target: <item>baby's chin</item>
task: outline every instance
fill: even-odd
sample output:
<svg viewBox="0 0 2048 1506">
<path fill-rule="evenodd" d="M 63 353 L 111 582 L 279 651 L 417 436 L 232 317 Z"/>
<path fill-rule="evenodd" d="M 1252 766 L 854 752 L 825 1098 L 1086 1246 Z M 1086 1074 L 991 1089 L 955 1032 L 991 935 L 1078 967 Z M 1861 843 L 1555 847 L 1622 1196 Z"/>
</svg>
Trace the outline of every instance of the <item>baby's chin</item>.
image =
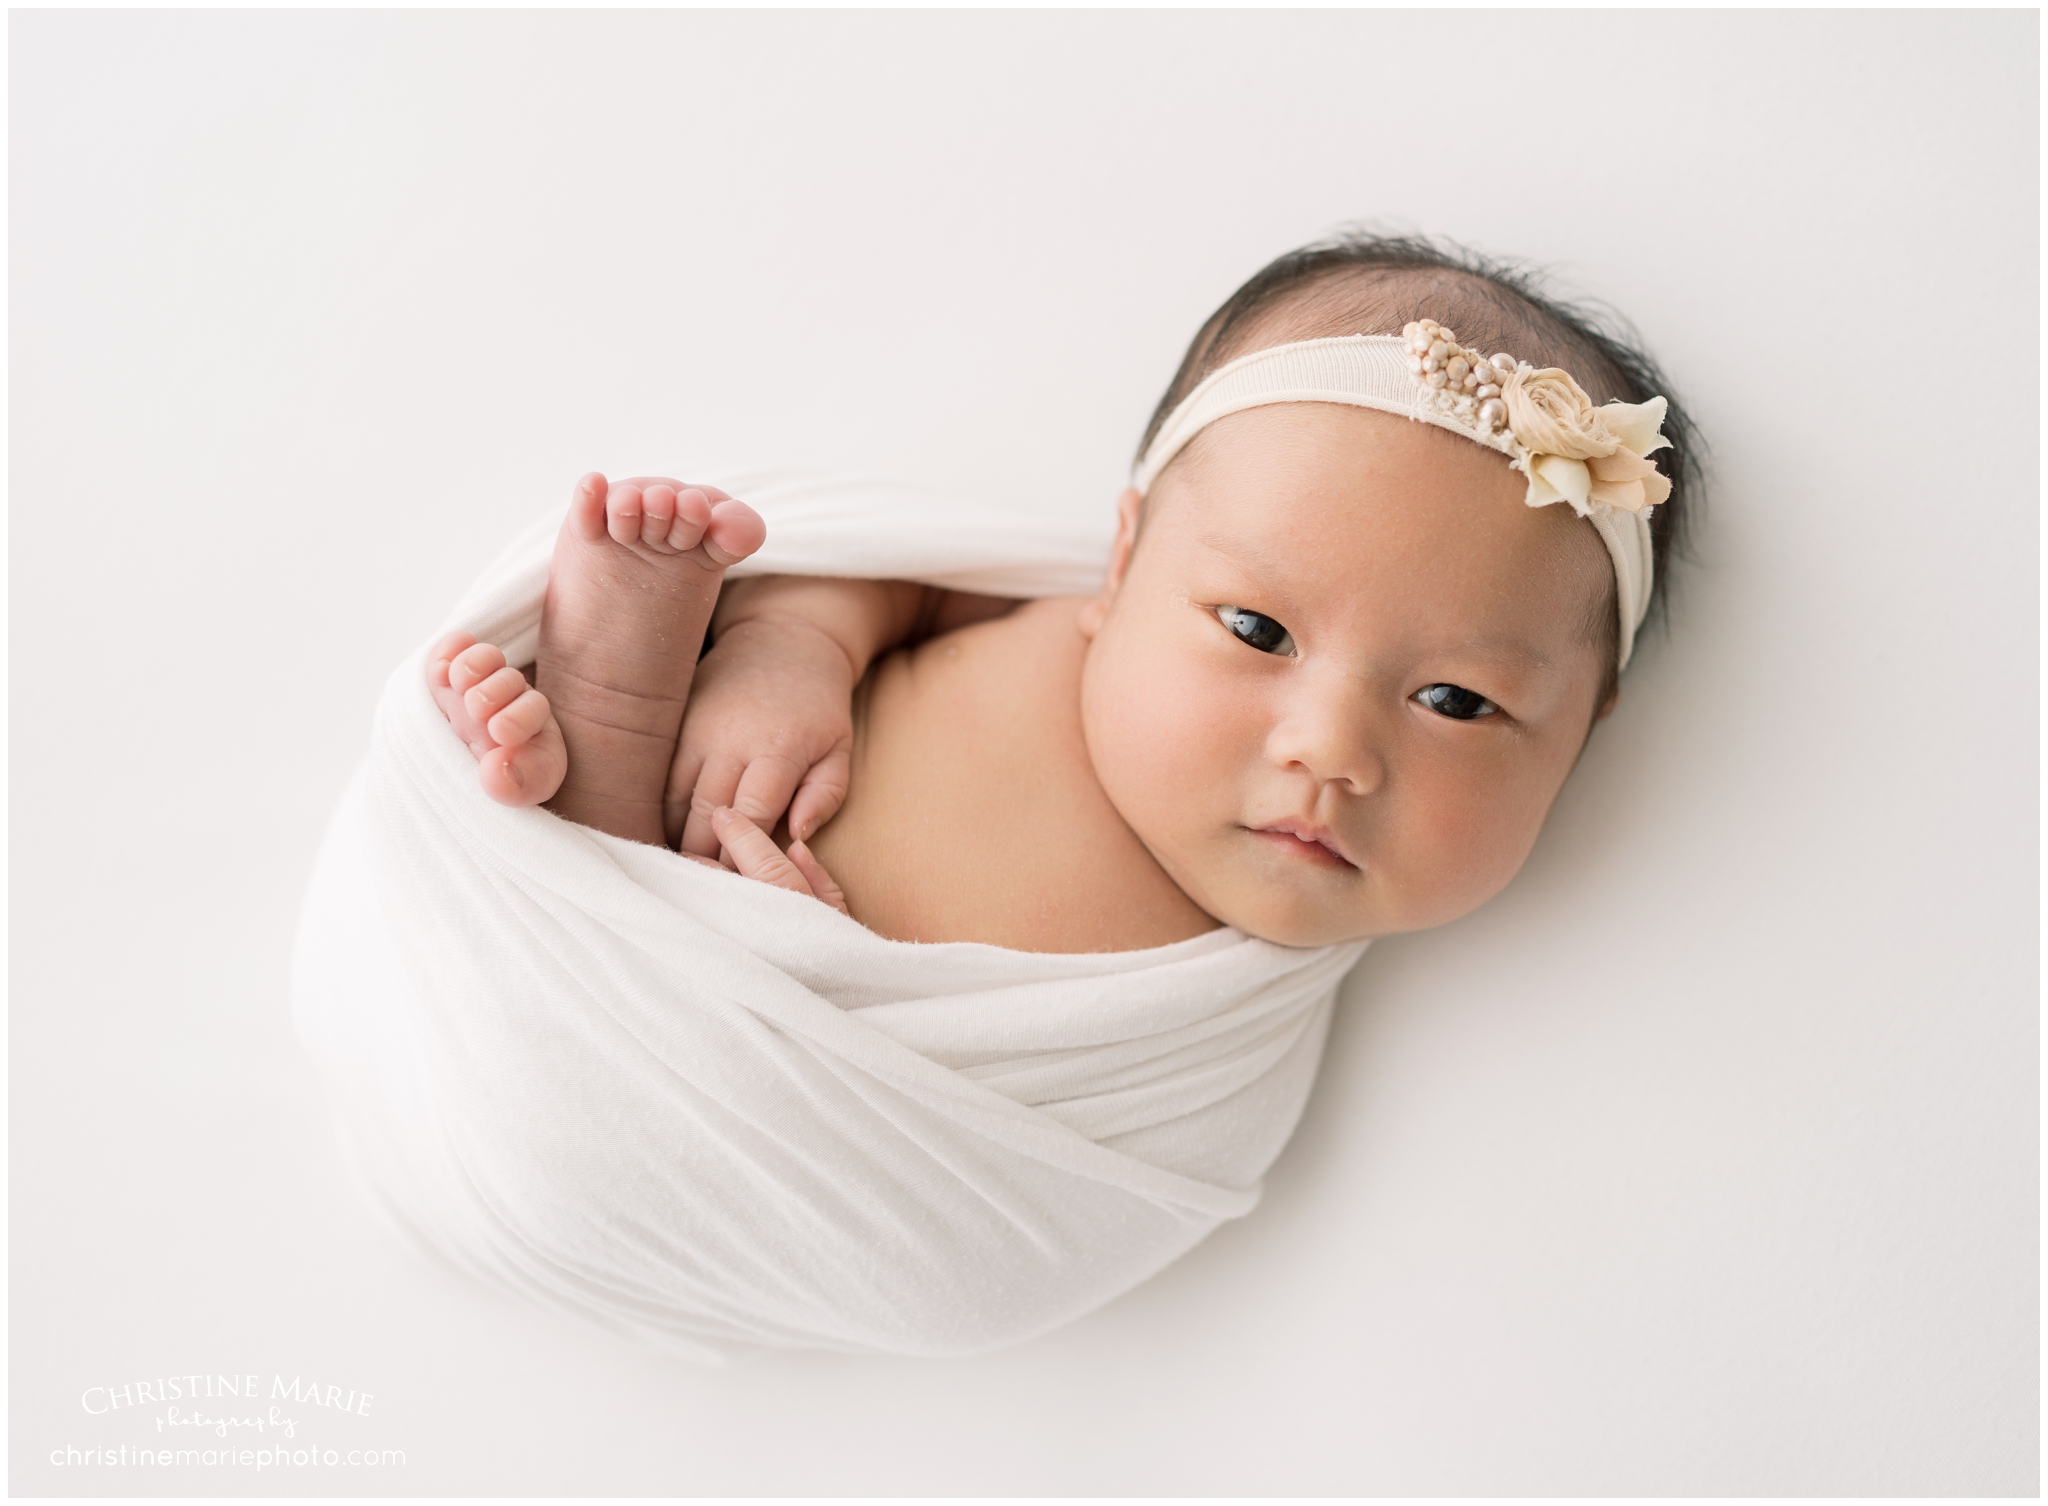
<svg viewBox="0 0 2048 1506">
<path fill-rule="evenodd" d="M 1386 933 L 1385 928 L 1373 925 L 1368 919 L 1354 915 L 1315 913 L 1306 907 L 1276 906 L 1266 901 L 1248 901 L 1237 904 L 1224 903 L 1209 912 L 1238 931 L 1279 945 L 1308 948 L 1364 941 Z"/>
<path fill-rule="evenodd" d="M 1201 878 L 1191 875 L 1181 885 L 1201 908 L 1223 923 L 1243 933 L 1285 946 L 1315 947 L 1367 940 L 1404 927 L 1386 924 L 1358 891 L 1361 885 L 1309 875 L 1286 877 L 1249 874 L 1241 868 Z"/>
<path fill-rule="evenodd" d="M 1329 874 L 1296 862 L 1258 873 L 1249 865 L 1225 865 L 1209 875 L 1188 874 L 1181 887 L 1208 913 L 1235 930 L 1284 946 L 1311 947 L 1341 944 L 1430 929 L 1452 922 L 1480 907 L 1506 883 L 1480 884 L 1457 893 L 1419 892 L 1398 884 L 1375 883 L 1360 871 Z"/>
</svg>

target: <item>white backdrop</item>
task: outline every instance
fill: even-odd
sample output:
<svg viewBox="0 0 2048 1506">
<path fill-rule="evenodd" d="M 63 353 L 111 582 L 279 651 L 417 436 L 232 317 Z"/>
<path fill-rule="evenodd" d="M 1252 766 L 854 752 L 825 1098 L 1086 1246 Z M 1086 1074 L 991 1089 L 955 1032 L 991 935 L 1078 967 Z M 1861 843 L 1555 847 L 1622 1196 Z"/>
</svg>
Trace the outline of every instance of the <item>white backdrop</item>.
<svg viewBox="0 0 2048 1506">
<path fill-rule="evenodd" d="M 1165 13 L 15 14 L 11 17 L 12 1488 L 24 1493 L 885 1492 L 2032 1492 L 2037 1486 L 2037 20 L 2033 13 Z M 390 1242 L 349 1190 L 284 1007 L 289 934 L 321 824 L 366 738 L 380 681 L 506 537 L 587 469 L 688 473 L 698 456 L 872 469 L 1012 506 L 1105 519 L 1146 416 L 1200 318 L 1271 255 L 1360 216 L 1537 259 L 1635 318 L 1714 445 L 1711 508 L 1667 634 L 1652 635 L 1522 878 L 1473 918 L 1374 948 L 1350 984 L 1313 1108 L 1256 1213 L 1102 1314 L 1013 1352 L 949 1363 L 782 1357 L 716 1373 L 648 1356 L 464 1284 Z M 368 1416 L 294 1404 L 300 1445 L 404 1450 L 403 1464 L 286 1470 L 92 1467 L 62 1452 L 190 1442 L 155 1401 L 94 1415 L 88 1388 L 197 1372 L 298 1378 L 374 1396 Z"/>
</svg>

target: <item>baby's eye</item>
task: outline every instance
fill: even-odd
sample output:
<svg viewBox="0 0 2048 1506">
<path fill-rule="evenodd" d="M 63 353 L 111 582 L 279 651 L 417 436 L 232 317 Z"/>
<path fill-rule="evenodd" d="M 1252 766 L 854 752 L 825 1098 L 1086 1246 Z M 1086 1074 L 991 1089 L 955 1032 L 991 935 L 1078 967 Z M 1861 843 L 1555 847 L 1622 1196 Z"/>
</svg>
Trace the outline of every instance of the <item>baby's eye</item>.
<svg viewBox="0 0 2048 1506">
<path fill-rule="evenodd" d="M 1457 720 L 1470 720 L 1497 713 L 1499 709 L 1496 705 L 1477 693 L 1458 686 L 1440 683 L 1428 686 L 1417 692 L 1414 699 L 1442 715 Z"/>
<path fill-rule="evenodd" d="M 1294 651 L 1294 643 L 1288 631 L 1276 621 L 1266 616 L 1230 605 L 1216 608 L 1218 619 L 1234 634 L 1247 644 L 1267 653 L 1288 654 Z"/>
</svg>

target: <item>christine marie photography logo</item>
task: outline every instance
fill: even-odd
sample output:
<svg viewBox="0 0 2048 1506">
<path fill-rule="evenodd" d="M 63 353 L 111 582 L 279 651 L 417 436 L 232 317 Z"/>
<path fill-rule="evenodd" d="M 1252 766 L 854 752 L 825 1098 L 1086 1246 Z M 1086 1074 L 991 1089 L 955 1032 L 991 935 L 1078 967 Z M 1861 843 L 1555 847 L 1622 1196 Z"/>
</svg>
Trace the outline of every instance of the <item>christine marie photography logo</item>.
<svg viewBox="0 0 2048 1506">
<path fill-rule="evenodd" d="M 362 1424 L 343 1420 L 375 1417 L 376 1395 L 356 1388 L 278 1372 L 206 1372 L 90 1385 L 81 1392 L 78 1404 L 87 1416 L 132 1419 L 141 1440 L 83 1446 L 72 1442 L 49 1451 L 50 1466 L 62 1469 L 236 1469 L 387 1468 L 406 1464 L 404 1450 L 365 1447 L 360 1439 L 332 1436 L 354 1432 Z"/>
</svg>

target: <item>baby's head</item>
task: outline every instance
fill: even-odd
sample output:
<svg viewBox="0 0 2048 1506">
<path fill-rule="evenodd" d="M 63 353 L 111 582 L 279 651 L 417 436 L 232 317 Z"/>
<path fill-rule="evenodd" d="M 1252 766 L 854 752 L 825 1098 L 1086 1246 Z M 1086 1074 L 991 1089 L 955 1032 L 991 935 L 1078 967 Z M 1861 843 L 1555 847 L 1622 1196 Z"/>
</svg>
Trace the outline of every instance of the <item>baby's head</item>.
<svg viewBox="0 0 2048 1506">
<path fill-rule="evenodd" d="M 1644 475 L 1663 382 L 1649 363 L 1579 313 L 1536 296 L 1522 277 L 1416 242 L 1347 237 L 1283 257 L 1240 289 L 1200 330 L 1149 429 L 1102 593 L 1083 615 L 1090 641 L 1083 693 L 1084 725 L 1097 776 L 1127 822 L 1185 892 L 1222 922 L 1274 941 L 1305 946 L 1430 927 L 1469 913 L 1519 870 L 1593 726 L 1615 703 L 1619 674 L 1682 517 L 1691 428 L 1675 410 L 1663 415 L 1662 471 Z M 1567 392 L 1562 429 L 1548 428 L 1545 368 L 1566 371 L 1595 405 L 1622 402 L 1590 426 Z M 1521 375 L 1511 382 L 1477 351 L 1517 357 Z M 1349 400 L 1293 396 L 1338 387 Z"/>
</svg>

